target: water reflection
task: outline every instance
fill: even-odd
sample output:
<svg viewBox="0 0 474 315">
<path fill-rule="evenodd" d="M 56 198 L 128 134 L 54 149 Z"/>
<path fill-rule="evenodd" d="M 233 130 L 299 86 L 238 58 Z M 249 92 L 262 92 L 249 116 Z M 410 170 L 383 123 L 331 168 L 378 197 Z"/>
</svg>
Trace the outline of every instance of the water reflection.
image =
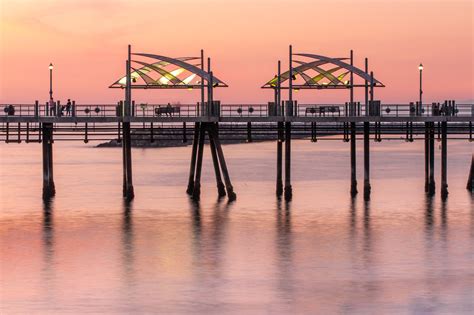
<svg viewBox="0 0 474 315">
<path fill-rule="evenodd" d="M 43 292 L 45 301 L 51 302 L 55 298 L 54 286 L 54 282 L 56 274 L 55 261 L 55 246 L 54 223 L 53 211 L 54 209 L 54 199 L 50 199 L 43 202 L 43 212 L 42 229 L 43 265 L 41 274 L 42 276 L 42 281 L 44 288 Z"/>
<path fill-rule="evenodd" d="M 213 206 L 206 210 L 213 211 L 209 214 L 203 214 L 203 210 L 200 203 L 190 201 L 191 217 L 191 222 L 193 235 L 192 242 L 194 266 L 200 267 L 195 270 L 200 270 L 204 276 L 209 276 L 218 278 L 220 276 L 223 247 L 225 247 L 225 242 L 230 210 L 233 204 L 224 202 L 224 199 L 219 199 Z"/>
<path fill-rule="evenodd" d="M 135 260 L 134 237 L 133 220 L 133 203 L 125 200 L 123 201 L 122 230 L 122 256 L 123 274 L 124 286 L 129 290 L 133 290 L 136 282 L 135 275 L 135 270 L 134 266 Z"/>
<path fill-rule="evenodd" d="M 281 294 L 281 298 L 286 299 L 289 301 L 293 300 L 294 284 L 292 275 L 293 267 L 293 249 L 291 217 L 291 202 L 284 202 L 280 199 L 277 200 L 276 235 L 276 239 L 277 265 L 279 277 L 278 278 L 278 287 Z"/>
</svg>

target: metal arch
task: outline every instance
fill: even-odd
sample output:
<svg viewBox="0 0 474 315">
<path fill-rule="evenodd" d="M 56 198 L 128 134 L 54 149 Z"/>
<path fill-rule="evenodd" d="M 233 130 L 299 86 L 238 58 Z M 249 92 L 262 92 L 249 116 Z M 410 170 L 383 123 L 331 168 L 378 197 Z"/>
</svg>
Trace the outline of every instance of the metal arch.
<svg viewBox="0 0 474 315">
<path fill-rule="evenodd" d="M 146 74 L 143 68 L 137 69 L 131 67 L 134 71 L 135 72 L 147 83 L 145 84 L 153 84 L 154 82 L 154 81 L 151 77 Z"/>
<path fill-rule="evenodd" d="M 336 58 L 331 58 L 324 56 L 312 54 L 300 53 L 295 54 L 295 55 L 307 57 L 317 59 L 340 66 L 356 74 L 362 78 L 367 81 L 371 81 L 372 80 L 371 76 L 360 69 L 344 62 Z M 373 78 L 374 83 L 377 84 L 377 83 L 381 85 L 382 86 L 384 86 L 381 82 Z"/>
<path fill-rule="evenodd" d="M 310 78 L 309 83 L 307 80 L 307 84 L 313 84 L 311 83 L 317 84 L 321 79 L 326 78 L 331 81 L 332 84 L 336 85 L 343 82 L 331 73 L 335 71 L 336 71 L 342 68 L 343 67 L 339 67 L 328 70 L 325 70 L 317 66 L 313 66 L 315 67 L 310 68 L 318 72 L 320 75 L 317 76 L 313 78 Z M 305 64 L 304 62 L 300 61 L 294 61 L 300 64 Z M 344 58 L 337 58 L 342 60 Z"/>
<path fill-rule="evenodd" d="M 178 59 L 168 57 L 164 56 L 151 54 L 141 53 L 134 53 L 134 55 L 137 55 L 156 59 L 160 60 L 165 61 L 183 68 L 191 72 L 196 74 L 202 78 L 209 82 L 210 80 L 210 74 L 204 71 L 197 67 Z M 217 83 L 221 83 L 225 86 L 227 86 L 224 82 L 217 78 L 218 77 L 213 76 L 213 81 L 216 81 Z"/>
<path fill-rule="evenodd" d="M 166 70 L 157 66 L 153 64 L 149 64 L 141 61 L 133 60 L 133 61 L 151 69 L 158 73 L 170 81 L 174 84 L 179 84 L 183 83 L 181 80 Z"/>
<path fill-rule="evenodd" d="M 312 82 L 310 83 L 317 83 L 324 78 L 327 78 L 331 80 L 332 82 L 332 80 L 330 77 L 336 77 L 332 73 L 339 70 L 343 68 L 339 66 L 328 70 L 323 73 L 320 72 L 320 74 L 312 78 Z M 339 81 L 342 81 L 338 78 L 340 77 L 335 78 Z M 318 68 L 322 70 L 324 69 Z M 329 78 L 329 74 L 330 76 Z"/>
<path fill-rule="evenodd" d="M 293 67 L 293 71 L 298 72 L 307 71 L 305 70 L 311 69 L 315 66 L 318 66 L 323 65 L 329 63 L 329 61 L 323 60 L 319 60 L 315 61 L 303 64 L 294 68 Z M 282 83 L 289 79 L 289 72 L 291 71 L 286 71 L 280 75 L 280 83 Z M 276 81 L 278 81 L 276 77 L 265 83 L 263 87 L 270 86 L 274 86 Z M 345 58 L 341 58 L 339 59 L 343 59 Z"/>
</svg>

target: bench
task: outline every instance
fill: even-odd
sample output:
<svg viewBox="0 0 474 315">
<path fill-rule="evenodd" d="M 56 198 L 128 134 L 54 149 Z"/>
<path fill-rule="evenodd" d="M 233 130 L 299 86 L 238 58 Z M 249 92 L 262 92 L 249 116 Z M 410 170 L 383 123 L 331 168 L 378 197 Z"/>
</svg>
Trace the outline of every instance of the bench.
<svg viewBox="0 0 474 315">
<path fill-rule="evenodd" d="M 162 114 L 166 114 L 165 115 L 170 117 L 174 115 L 172 114 L 176 114 L 180 115 L 180 107 L 178 106 L 173 106 L 167 105 L 169 106 L 161 107 L 162 106 L 155 108 L 155 114 L 159 116 L 162 116 Z"/>
<path fill-rule="evenodd" d="M 332 113 L 332 114 L 336 113 L 339 115 L 340 115 L 340 111 L 339 106 L 335 106 L 329 105 L 331 106 L 325 105 L 323 106 L 319 106 L 307 107 L 305 110 L 305 116 L 309 115 L 308 114 L 308 113 L 313 115 L 317 113 L 318 111 L 319 115 L 320 116 L 326 116 L 326 113 Z"/>
</svg>

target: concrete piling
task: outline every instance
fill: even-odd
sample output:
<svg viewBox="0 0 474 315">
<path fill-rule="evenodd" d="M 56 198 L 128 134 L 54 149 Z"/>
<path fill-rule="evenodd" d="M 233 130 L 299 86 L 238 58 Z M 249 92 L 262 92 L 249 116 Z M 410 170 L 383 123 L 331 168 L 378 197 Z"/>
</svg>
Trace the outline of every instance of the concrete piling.
<svg viewBox="0 0 474 315">
<path fill-rule="evenodd" d="M 42 143 L 43 177 L 43 199 L 46 200 L 54 196 L 56 191 L 55 190 L 54 178 L 53 173 L 53 123 L 42 123 Z"/>
</svg>

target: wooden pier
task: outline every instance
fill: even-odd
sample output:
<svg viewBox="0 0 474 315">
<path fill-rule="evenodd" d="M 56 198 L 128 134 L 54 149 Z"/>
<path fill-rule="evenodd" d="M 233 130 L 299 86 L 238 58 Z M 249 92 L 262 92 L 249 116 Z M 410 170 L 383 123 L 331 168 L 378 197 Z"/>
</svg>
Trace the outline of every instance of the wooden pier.
<svg viewBox="0 0 474 315">
<path fill-rule="evenodd" d="M 148 138 L 150 142 L 163 141 L 163 134 L 168 130 L 168 138 L 173 139 L 181 136 L 184 143 L 192 138 L 192 144 L 187 192 L 196 202 L 200 199 L 203 156 L 207 136 L 216 179 L 217 193 L 220 198 L 226 195 L 231 202 L 236 199 L 221 141 L 226 135 L 233 137 L 241 131 L 246 142 L 258 141 L 261 134 L 265 134 L 263 140 L 274 139 L 276 143 L 276 195 L 290 201 L 293 195 L 291 176 L 292 138 L 306 138 L 314 142 L 326 135 L 330 135 L 349 143 L 350 169 L 350 195 L 355 196 L 358 192 L 356 157 L 357 140 L 363 141 L 363 191 L 364 199 L 369 200 L 371 195 L 370 170 L 370 141 L 379 142 L 388 137 L 407 140 L 424 139 L 425 192 L 431 196 L 435 194 L 434 142 L 437 134 L 441 144 L 441 196 L 444 200 L 448 195 L 447 167 L 448 153 L 448 139 L 465 139 L 467 143 L 473 141 L 474 104 L 459 104 L 452 100 L 428 104 L 422 103 L 420 86 L 420 101 L 408 104 L 385 104 L 375 98 L 375 87 L 385 87 L 369 70 L 366 58 L 364 71 L 354 66 L 352 50 L 349 58 L 332 58 L 311 54 L 293 54 L 291 45 L 289 51 L 289 70 L 282 73 L 279 61 L 277 74 L 261 88 L 273 89 L 274 98 L 266 104 L 223 104 L 213 98 L 213 88 L 227 86 L 223 81 L 214 76 L 209 57 L 207 61 L 207 71 L 204 71 L 204 55 L 202 50 L 200 57 L 169 58 L 164 56 L 139 53 L 133 55 L 158 60 L 154 63 L 133 60 L 130 46 L 126 63 L 126 75 L 109 87 L 125 89 L 125 99 L 113 104 L 79 104 L 74 101 L 61 105 L 59 101 L 53 101 L 51 89 L 48 103 L 35 102 L 30 104 L 2 104 L 3 111 L 0 115 L 0 140 L 9 143 L 42 143 L 43 159 L 43 199 L 49 199 L 56 194 L 53 172 L 53 141 L 93 141 L 114 140 L 122 145 L 123 163 L 123 196 L 127 201 L 134 198 L 132 163 L 132 144 L 138 139 Z M 136 103 L 132 98 L 132 89 L 171 89 L 201 89 L 201 100 L 195 104 L 184 105 Z M 299 104 L 293 97 L 293 91 L 299 89 L 336 89 L 349 91 L 349 101 L 344 104 Z M 177 77 L 177 73 L 164 70 L 167 65 L 177 65 L 180 70 L 189 72 L 184 79 Z M 365 98 L 362 104 L 354 100 L 353 88 L 364 88 Z M 472 192 L 474 156 L 468 178 L 467 188 Z M 311 77 L 304 72 L 308 70 L 316 70 L 318 75 Z M 306 62 L 292 59 L 296 56 L 312 59 Z M 327 64 L 336 66 L 326 71 L 320 67 Z M 288 100 L 283 100 L 282 90 L 288 90 Z M 158 79 L 151 78 L 151 72 L 160 73 Z M 133 61 L 143 66 L 137 69 L 131 66 Z M 190 64 L 189 60 L 201 61 L 199 65 Z M 335 72 L 341 68 L 346 71 L 336 76 Z M 355 83 L 355 77 L 359 77 L 363 83 Z M 299 83 L 296 76 L 305 80 Z M 350 63 L 344 63 L 344 59 L 350 59 Z M 193 83 L 195 76 L 200 80 Z"/>
</svg>

